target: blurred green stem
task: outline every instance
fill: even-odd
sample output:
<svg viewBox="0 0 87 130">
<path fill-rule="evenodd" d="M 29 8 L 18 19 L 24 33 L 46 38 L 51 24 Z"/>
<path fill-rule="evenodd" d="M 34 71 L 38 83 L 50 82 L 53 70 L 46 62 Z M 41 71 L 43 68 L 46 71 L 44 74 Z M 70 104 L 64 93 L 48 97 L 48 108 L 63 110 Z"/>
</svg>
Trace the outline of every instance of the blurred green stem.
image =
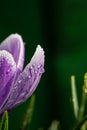
<svg viewBox="0 0 87 130">
<path fill-rule="evenodd" d="M 8 113 L 9 112 L 5 111 L 2 117 L 0 124 L 0 130 L 8 130 Z"/>
<path fill-rule="evenodd" d="M 87 119 L 87 114 L 75 127 L 73 130 L 81 130 L 79 129 L 83 126 L 81 125 L 85 125 L 84 124 Z"/>
<path fill-rule="evenodd" d="M 79 109 L 78 100 L 76 87 L 75 80 L 75 76 L 71 76 L 71 98 L 73 106 L 75 118 L 77 119 L 78 117 L 78 113 Z"/>
<path fill-rule="evenodd" d="M 86 126 L 85 123 L 87 119 L 87 116 L 84 117 L 85 106 L 86 106 L 86 94 L 87 94 L 87 73 L 84 75 L 84 85 L 83 85 L 83 92 L 82 93 L 81 105 L 80 104 L 79 113 L 78 113 L 78 123 L 74 129 L 74 130 L 86 130 Z M 84 118 L 83 117 L 84 117 Z"/>
<path fill-rule="evenodd" d="M 61 129 L 59 121 L 55 120 L 51 123 L 51 125 L 48 130 L 60 130 Z"/>
<path fill-rule="evenodd" d="M 31 95 L 33 96 L 31 97 L 29 105 L 24 115 L 23 119 L 21 123 L 20 130 L 27 130 L 27 128 L 31 122 L 34 109 L 35 99 L 35 95 Z"/>
<path fill-rule="evenodd" d="M 78 120 L 81 121 L 83 117 L 85 109 L 86 102 L 86 98 L 87 88 L 87 72 L 84 76 L 84 82 L 82 95 L 81 106 L 80 104 L 79 115 Z"/>
<path fill-rule="evenodd" d="M 84 92 L 82 94 L 81 106 L 80 104 L 79 114 L 78 121 L 81 121 L 83 117 L 85 109 L 86 100 L 86 96 Z"/>
<path fill-rule="evenodd" d="M 45 130 L 43 128 L 39 128 L 38 130 Z"/>
</svg>

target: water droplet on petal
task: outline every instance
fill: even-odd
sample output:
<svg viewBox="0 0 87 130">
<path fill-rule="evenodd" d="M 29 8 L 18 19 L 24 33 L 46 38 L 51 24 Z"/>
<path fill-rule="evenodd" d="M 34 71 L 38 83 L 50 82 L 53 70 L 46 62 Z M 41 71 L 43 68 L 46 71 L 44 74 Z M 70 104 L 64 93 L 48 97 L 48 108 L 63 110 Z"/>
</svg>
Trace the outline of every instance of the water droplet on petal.
<svg viewBox="0 0 87 130">
<path fill-rule="evenodd" d="M 29 76 L 29 80 L 31 78 L 30 74 Z"/>
<path fill-rule="evenodd" d="M 34 73 L 37 74 L 37 70 L 36 69 Z"/>
<path fill-rule="evenodd" d="M 21 80 L 19 80 L 18 82 L 20 85 L 21 81 Z"/>
<path fill-rule="evenodd" d="M 30 68 L 32 71 L 33 67 L 33 66 L 31 66 Z"/>
<path fill-rule="evenodd" d="M 43 71 L 45 71 L 43 67 L 41 67 L 40 72 L 41 74 L 45 72 Z"/>
<path fill-rule="evenodd" d="M 37 68 L 39 69 L 41 67 L 40 63 Z"/>
<path fill-rule="evenodd" d="M 7 75 L 10 71 L 10 70 L 9 68 L 6 73 Z"/>
</svg>

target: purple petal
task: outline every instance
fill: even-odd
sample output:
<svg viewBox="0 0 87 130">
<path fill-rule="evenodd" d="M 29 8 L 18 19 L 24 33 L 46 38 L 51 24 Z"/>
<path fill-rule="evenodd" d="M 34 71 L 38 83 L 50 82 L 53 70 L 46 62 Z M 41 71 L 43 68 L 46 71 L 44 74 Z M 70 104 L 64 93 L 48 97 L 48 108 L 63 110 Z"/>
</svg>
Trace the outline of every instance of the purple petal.
<svg viewBox="0 0 87 130">
<path fill-rule="evenodd" d="M 3 111 L 5 109 L 11 109 L 16 106 L 22 103 L 23 102 L 24 102 L 29 98 L 36 88 L 40 80 L 41 76 L 44 71 L 44 52 L 42 48 L 38 45 L 38 46 L 34 55 L 30 62 L 26 67 L 23 72 L 22 72 L 18 78 L 18 79 L 15 84 L 13 88 L 13 91 L 12 91 L 10 96 L 4 108 L 3 107 Z"/>
<path fill-rule="evenodd" d="M 0 110 L 1 108 L 7 99 L 12 88 L 13 78 L 14 80 L 14 75 L 16 71 L 16 64 L 11 54 L 8 52 L 4 50 L 0 51 Z"/>
<path fill-rule="evenodd" d="M 6 50 L 12 54 L 16 63 L 18 71 L 21 72 L 23 68 L 24 62 L 24 46 L 23 41 L 21 36 L 17 34 L 13 34 L 11 35 L 4 40 L 1 44 L 0 46 L 0 50 Z"/>
</svg>

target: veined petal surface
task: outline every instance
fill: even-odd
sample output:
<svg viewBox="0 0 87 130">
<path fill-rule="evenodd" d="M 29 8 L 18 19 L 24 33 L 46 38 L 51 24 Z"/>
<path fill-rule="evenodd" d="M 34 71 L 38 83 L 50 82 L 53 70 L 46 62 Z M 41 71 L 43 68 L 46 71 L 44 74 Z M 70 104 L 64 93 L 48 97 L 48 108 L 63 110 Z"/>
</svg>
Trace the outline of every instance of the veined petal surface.
<svg viewBox="0 0 87 130">
<path fill-rule="evenodd" d="M 13 56 L 17 66 L 17 68 L 20 74 L 21 70 L 22 71 L 24 63 L 24 50 L 25 52 L 24 48 L 24 44 L 21 36 L 17 34 L 12 34 L 4 40 L 0 45 L 0 50 L 5 50 L 11 53 Z"/>
<path fill-rule="evenodd" d="M 12 55 L 8 52 L 6 50 L 2 50 L 1 52 L 0 50 L 0 109 L 1 109 L 8 97 L 10 92 L 12 89 L 12 83 L 13 83 L 16 70 L 16 64 L 14 60 Z"/>
<path fill-rule="evenodd" d="M 39 82 L 43 72 L 44 72 L 44 52 L 42 48 L 41 48 L 39 44 L 35 52 L 35 53 L 30 62 L 25 68 L 23 72 L 21 73 L 16 82 L 6 104 L 3 109 L 3 112 L 6 108 L 7 110 L 11 109 L 16 106 L 24 102 L 29 98 L 36 88 Z"/>
</svg>

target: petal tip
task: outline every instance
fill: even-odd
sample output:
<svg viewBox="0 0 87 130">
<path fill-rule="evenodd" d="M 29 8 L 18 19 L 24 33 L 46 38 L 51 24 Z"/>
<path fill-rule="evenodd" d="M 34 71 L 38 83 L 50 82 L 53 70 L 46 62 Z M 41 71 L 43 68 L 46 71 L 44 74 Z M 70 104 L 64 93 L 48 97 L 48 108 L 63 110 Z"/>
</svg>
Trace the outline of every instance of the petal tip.
<svg viewBox="0 0 87 130">
<path fill-rule="evenodd" d="M 43 48 L 39 45 L 37 45 L 36 51 L 40 53 L 44 54 L 44 52 Z"/>
<path fill-rule="evenodd" d="M 34 62 L 40 63 L 44 65 L 44 59 L 45 57 L 43 48 L 39 45 L 37 45 L 37 47 L 33 57 L 32 60 Z"/>
<path fill-rule="evenodd" d="M 8 40 L 14 39 L 18 39 L 16 40 L 20 41 L 20 43 L 24 43 L 23 42 L 22 36 L 17 33 L 13 34 L 12 34 L 8 37 L 6 37 L 10 39 Z"/>
<path fill-rule="evenodd" d="M 11 53 L 12 54 L 17 65 L 17 68 L 21 71 L 23 68 L 24 60 L 24 56 L 25 52 L 24 43 L 22 37 L 22 36 L 17 33 L 15 33 L 10 35 L 3 41 L 2 42 L 0 46 L 0 50 L 5 50 Z"/>
<path fill-rule="evenodd" d="M 15 34 L 11 34 L 10 37 L 11 37 L 18 38 L 16 37 L 20 38 L 22 36 L 17 33 L 13 33 Z"/>
</svg>

